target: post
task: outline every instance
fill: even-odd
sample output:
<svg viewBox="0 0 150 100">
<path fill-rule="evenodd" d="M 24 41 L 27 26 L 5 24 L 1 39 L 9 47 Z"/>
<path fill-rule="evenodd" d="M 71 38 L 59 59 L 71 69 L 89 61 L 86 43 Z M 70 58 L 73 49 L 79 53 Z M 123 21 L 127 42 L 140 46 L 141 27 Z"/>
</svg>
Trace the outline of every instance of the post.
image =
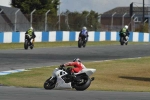
<svg viewBox="0 0 150 100">
<path fill-rule="evenodd" d="M 145 24 L 148 20 L 147 18 L 144 22 L 144 27 L 145 25 Z"/>
<path fill-rule="evenodd" d="M 32 17 L 33 13 L 37 10 L 35 9 L 31 12 L 30 21 L 30 27 L 32 27 Z"/>
<path fill-rule="evenodd" d="M 3 9 L 1 9 L 0 13 L 4 12 L 3 11 Z"/>
<path fill-rule="evenodd" d="M 143 1 L 143 22 L 144 24 L 145 16 L 145 6 L 144 8 L 145 4 L 144 0 Z"/>
<path fill-rule="evenodd" d="M 143 1 L 143 19 L 142 24 L 143 22 L 142 29 L 143 33 L 144 31 L 144 29 L 145 25 L 144 27 L 145 15 L 145 6 L 144 8 L 145 4 L 144 0 Z"/>
<path fill-rule="evenodd" d="M 103 15 L 99 15 L 99 22 L 101 25 L 101 16 Z"/>
<path fill-rule="evenodd" d="M 124 13 L 124 15 L 122 17 L 122 28 L 124 25 L 124 16 L 128 13 Z"/>
<path fill-rule="evenodd" d="M 59 2 L 59 31 L 60 29 L 60 20 L 61 22 L 60 15 L 60 6 L 61 2 Z"/>
<path fill-rule="evenodd" d="M 87 17 L 89 16 L 90 12 L 86 15 L 86 25 L 87 23 Z"/>
<path fill-rule="evenodd" d="M 98 16 L 99 20 L 99 26 L 100 24 L 99 29 L 101 29 L 101 16 L 103 15 L 100 15 Z"/>
<path fill-rule="evenodd" d="M 15 25 L 14 30 L 16 33 L 16 28 L 17 18 L 17 14 L 20 10 L 19 8 L 15 13 Z"/>
<path fill-rule="evenodd" d="M 133 31 L 133 27 L 132 20 L 135 15 L 134 13 L 131 17 L 131 31 Z"/>
<path fill-rule="evenodd" d="M 150 6 L 148 9 L 148 28 L 149 26 L 148 31 L 150 34 Z"/>
<path fill-rule="evenodd" d="M 134 20 L 134 30 L 132 31 L 135 31 L 135 20 L 138 20 L 138 17 L 135 17 Z"/>
<path fill-rule="evenodd" d="M 68 21 L 68 17 L 69 11 L 66 15 L 65 13 L 65 21 L 67 25 L 68 29 L 70 29 L 70 27 Z"/>
<path fill-rule="evenodd" d="M 112 14 L 111 25 L 111 29 L 112 31 L 113 23 L 113 17 L 116 13 L 116 12 Z"/>
<path fill-rule="evenodd" d="M 47 31 L 47 15 L 50 11 L 49 9 L 45 14 L 45 31 Z"/>
</svg>

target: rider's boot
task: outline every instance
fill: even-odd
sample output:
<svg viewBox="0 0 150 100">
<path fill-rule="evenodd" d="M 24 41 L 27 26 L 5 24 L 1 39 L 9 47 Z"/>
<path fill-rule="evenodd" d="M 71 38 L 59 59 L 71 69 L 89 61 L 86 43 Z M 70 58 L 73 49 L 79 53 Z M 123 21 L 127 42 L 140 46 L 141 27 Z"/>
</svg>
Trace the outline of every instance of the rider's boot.
<svg viewBox="0 0 150 100">
<path fill-rule="evenodd" d="M 34 38 L 32 41 L 32 46 L 34 46 Z"/>
<path fill-rule="evenodd" d="M 80 82 L 80 79 L 77 77 L 75 75 L 72 71 L 71 73 L 71 80 L 78 82 Z"/>
<path fill-rule="evenodd" d="M 34 47 L 34 43 L 32 43 L 33 48 Z"/>
</svg>

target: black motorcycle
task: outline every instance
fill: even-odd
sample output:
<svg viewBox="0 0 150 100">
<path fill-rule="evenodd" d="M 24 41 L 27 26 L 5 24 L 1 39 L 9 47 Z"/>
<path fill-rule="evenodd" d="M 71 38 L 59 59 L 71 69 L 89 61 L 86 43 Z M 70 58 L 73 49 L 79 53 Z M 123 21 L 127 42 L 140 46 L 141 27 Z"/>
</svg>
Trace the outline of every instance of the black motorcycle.
<svg viewBox="0 0 150 100">
<path fill-rule="evenodd" d="M 33 44 L 31 42 L 31 36 L 27 34 L 25 36 L 24 49 L 27 50 L 28 48 L 29 46 L 31 50 L 32 48 L 33 50 Z"/>
<path fill-rule="evenodd" d="M 85 38 L 79 37 L 78 44 L 78 48 L 85 47 L 86 46 L 86 42 Z"/>
<path fill-rule="evenodd" d="M 120 38 L 120 45 L 128 45 L 128 39 L 129 39 L 127 34 L 130 34 L 128 33 L 124 32 L 126 33 L 124 33 L 120 34 L 122 33 L 119 34 Z"/>
<path fill-rule="evenodd" d="M 128 36 L 127 38 L 126 33 L 124 33 L 120 38 L 120 44 L 123 45 L 128 45 Z"/>
</svg>

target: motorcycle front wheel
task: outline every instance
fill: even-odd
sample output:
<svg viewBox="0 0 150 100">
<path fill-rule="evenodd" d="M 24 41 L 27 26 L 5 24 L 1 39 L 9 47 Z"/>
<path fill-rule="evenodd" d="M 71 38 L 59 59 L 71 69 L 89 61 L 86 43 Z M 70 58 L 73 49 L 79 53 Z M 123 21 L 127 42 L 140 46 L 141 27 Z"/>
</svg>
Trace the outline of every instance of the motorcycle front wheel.
<svg viewBox="0 0 150 100">
<path fill-rule="evenodd" d="M 120 42 L 121 45 L 124 45 L 124 39 L 125 38 L 121 37 Z"/>
<path fill-rule="evenodd" d="M 50 79 L 53 77 L 51 77 L 44 82 L 44 87 L 46 90 L 50 90 L 54 88 L 55 88 L 57 78 L 56 80 L 56 78 Z"/>
<path fill-rule="evenodd" d="M 27 50 L 28 48 L 28 40 L 26 39 L 24 43 L 24 49 Z"/>
<path fill-rule="evenodd" d="M 82 40 L 78 40 L 78 48 L 81 48 L 82 44 Z"/>
</svg>

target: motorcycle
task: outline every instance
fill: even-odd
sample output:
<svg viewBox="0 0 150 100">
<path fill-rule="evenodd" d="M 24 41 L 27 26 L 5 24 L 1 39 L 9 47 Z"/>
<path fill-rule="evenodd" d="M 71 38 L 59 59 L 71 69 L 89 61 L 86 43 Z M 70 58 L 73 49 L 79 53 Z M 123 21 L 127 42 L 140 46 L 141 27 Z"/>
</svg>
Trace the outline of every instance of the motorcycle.
<svg viewBox="0 0 150 100">
<path fill-rule="evenodd" d="M 120 40 L 120 44 L 122 45 L 126 44 L 124 45 L 128 45 L 128 38 L 130 37 L 127 36 L 123 36 L 125 37 L 121 37 Z"/>
<path fill-rule="evenodd" d="M 84 38 L 80 37 L 79 38 L 78 42 L 78 46 L 80 49 L 83 45 L 84 48 L 86 45 L 86 40 Z"/>
<path fill-rule="evenodd" d="M 29 49 L 33 49 L 33 44 L 29 41 L 31 41 L 31 36 L 28 34 L 25 35 L 25 36 L 24 49 L 27 50 L 29 46 L 31 48 Z"/>
<path fill-rule="evenodd" d="M 75 76 L 77 80 L 70 78 L 68 72 L 69 74 L 68 70 L 67 72 L 68 68 L 66 70 L 63 66 L 63 68 L 58 67 L 60 68 L 55 68 L 55 70 L 53 72 L 51 77 L 47 79 L 44 83 L 44 87 L 46 90 L 57 89 L 76 89 L 78 91 L 83 91 L 87 89 L 91 84 L 91 83 L 94 79 L 94 77 L 90 78 L 90 76 L 97 70 L 95 69 L 89 68 L 83 69 L 78 73 L 74 73 Z"/>
</svg>

